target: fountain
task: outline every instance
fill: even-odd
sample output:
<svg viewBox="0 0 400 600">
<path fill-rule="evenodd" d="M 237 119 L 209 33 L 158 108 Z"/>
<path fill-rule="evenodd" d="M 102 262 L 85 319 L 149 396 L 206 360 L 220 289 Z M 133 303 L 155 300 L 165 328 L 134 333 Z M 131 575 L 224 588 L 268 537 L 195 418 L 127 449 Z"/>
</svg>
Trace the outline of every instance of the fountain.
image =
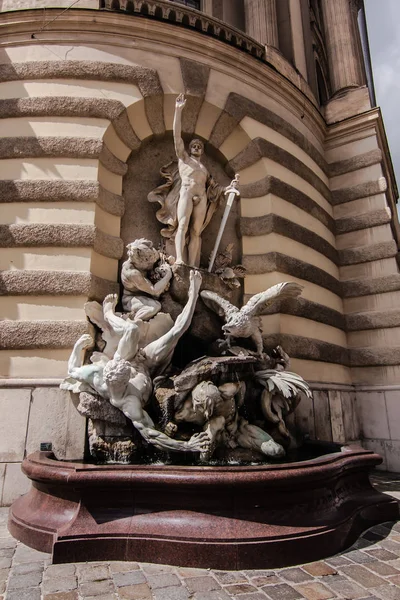
<svg viewBox="0 0 400 600">
<path fill-rule="evenodd" d="M 233 264 L 233 244 L 221 250 L 219 244 L 230 209 L 239 192 L 237 176 L 226 189 L 216 183 L 200 160 L 204 149 L 201 140 L 192 140 L 188 154 L 181 139 L 180 122 L 186 99 L 180 95 L 175 103 L 174 140 L 178 163 L 170 163 L 160 171 L 166 181 L 148 194 L 148 201 L 158 203 L 157 220 L 163 224 L 161 248 L 145 237 L 130 241 L 121 271 L 122 295 L 106 295 L 102 304 L 92 301 L 84 306 L 93 332 L 79 337 L 73 349 L 62 388 L 79 395 L 78 411 L 88 418 L 88 462 L 60 462 L 49 452 L 38 452 L 25 459 L 22 469 L 33 482 L 30 492 L 12 504 L 9 525 L 12 535 L 34 548 L 53 553 L 53 562 L 100 560 L 131 560 L 223 569 L 271 568 L 319 559 L 351 545 L 363 529 L 375 523 L 397 518 L 397 502 L 371 488 L 367 473 L 382 460 L 378 455 L 360 448 L 301 441 L 287 419 L 304 396 L 312 394 L 305 380 L 290 370 L 290 360 L 282 347 L 264 348 L 260 315 L 277 300 L 295 301 L 303 289 L 296 282 L 283 282 L 253 296 L 239 309 L 244 268 Z M 200 265 L 202 234 L 225 195 L 227 202 L 220 229 L 207 269 Z"/>
</svg>

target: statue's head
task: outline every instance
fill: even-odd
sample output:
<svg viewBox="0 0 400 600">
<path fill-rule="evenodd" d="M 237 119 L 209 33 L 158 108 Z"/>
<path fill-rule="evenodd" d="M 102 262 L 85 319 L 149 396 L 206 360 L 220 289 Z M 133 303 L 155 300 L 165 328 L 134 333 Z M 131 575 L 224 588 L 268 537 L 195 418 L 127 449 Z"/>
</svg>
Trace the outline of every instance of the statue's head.
<svg viewBox="0 0 400 600">
<path fill-rule="evenodd" d="M 201 157 L 204 152 L 204 146 L 203 142 L 199 139 L 195 138 L 189 143 L 189 150 L 191 155 L 197 157 Z"/>
<path fill-rule="evenodd" d="M 128 255 L 129 258 L 134 267 L 143 270 L 151 270 L 156 262 L 159 260 L 159 252 L 154 248 L 153 243 L 149 240 L 141 238 L 127 245 Z"/>
<path fill-rule="evenodd" d="M 192 405 L 194 410 L 203 413 L 207 419 L 210 419 L 214 411 L 214 406 L 217 401 L 220 400 L 220 393 L 217 387 L 211 381 L 203 381 L 196 386 L 192 391 Z"/>
<path fill-rule="evenodd" d="M 106 384 L 117 385 L 121 389 L 125 389 L 128 384 L 130 379 L 132 375 L 132 371 L 131 366 L 129 362 L 122 359 L 113 359 L 108 362 L 105 366 L 103 372 L 103 379 Z"/>
</svg>

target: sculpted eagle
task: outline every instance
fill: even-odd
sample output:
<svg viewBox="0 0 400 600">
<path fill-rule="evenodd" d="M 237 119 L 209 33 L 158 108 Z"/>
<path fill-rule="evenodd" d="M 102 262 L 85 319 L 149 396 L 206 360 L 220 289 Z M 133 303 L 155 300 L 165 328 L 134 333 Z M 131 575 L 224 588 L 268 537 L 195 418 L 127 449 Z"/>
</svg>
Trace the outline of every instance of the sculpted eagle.
<svg viewBox="0 0 400 600">
<path fill-rule="evenodd" d="M 214 292 L 204 290 L 200 294 L 205 304 L 212 310 L 225 319 L 226 323 L 222 327 L 229 347 L 231 338 L 246 338 L 251 337 L 255 344 L 257 349 L 257 353 L 261 356 L 263 349 L 263 345 L 260 314 L 261 316 L 267 307 L 275 301 L 299 296 L 303 288 L 299 284 L 292 282 L 284 282 L 273 286 L 267 290 L 252 296 L 245 306 L 239 309 L 223 298 Z"/>
</svg>

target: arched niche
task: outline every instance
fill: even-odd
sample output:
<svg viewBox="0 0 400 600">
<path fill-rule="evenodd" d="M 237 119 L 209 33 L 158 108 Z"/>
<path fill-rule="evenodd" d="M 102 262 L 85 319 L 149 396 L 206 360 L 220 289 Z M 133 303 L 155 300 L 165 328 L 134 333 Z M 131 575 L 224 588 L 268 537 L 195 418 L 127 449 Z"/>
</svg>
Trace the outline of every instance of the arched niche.
<svg viewBox="0 0 400 600">
<path fill-rule="evenodd" d="M 143 141 L 139 149 L 131 154 L 126 163 L 128 169 L 123 181 L 123 189 L 122 193 L 125 203 L 125 212 L 121 221 L 121 237 L 125 246 L 134 239 L 144 237 L 152 240 L 157 247 L 163 240 L 160 231 L 163 226 L 157 219 L 156 212 L 160 207 L 158 203 L 150 203 L 147 198 L 149 192 L 165 181 L 160 174 L 160 169 L 167 164 L 176 159 L 172 134 L 169 130 L 163 137 L 153 136 Z M 214 246 L 226 204 L 223 200 L 215 212 L 211 221 L 202 234 L 201 267 L 207 267 L 209 258 Z M 221 241 L 220 249 L 224 250 L 228 244 L 233 244 L 233 264 L 238 264 L 241 259 L 241 242 L 237 234 L 237 225 L 240 209 L 239 203 L 235 202 L 230 213 Z M 224 168 L 227 161 L 223 156 L 203 140 L 205 144 L 205 153 L 203 157 L 203 163 L 216 181 L 223 186 L 227 186 L 231 180 Z M 197 136 L 186 136 L 185 143 L 186 147 L 191 138 Z"/>
</svg>

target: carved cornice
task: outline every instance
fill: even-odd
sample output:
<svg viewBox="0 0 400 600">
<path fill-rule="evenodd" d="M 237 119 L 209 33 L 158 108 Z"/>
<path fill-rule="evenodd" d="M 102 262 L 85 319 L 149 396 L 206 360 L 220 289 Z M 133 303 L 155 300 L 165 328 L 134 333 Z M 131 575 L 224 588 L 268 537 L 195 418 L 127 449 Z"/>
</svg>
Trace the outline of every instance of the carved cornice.
<svg viewBox="0 0 400 600">
<path fill-rule="evenodd" d="M 123 11 L 129 14 L 139 14 L 146 17 L 177 24 L 184 27 L 191 28 L 230 44 L 261 59 L 265 58 L 265 47 L 239 30 L 209 15 L 181 4 L 172 3 L 167 0 L 100 0 L 100 8 L 112 11 Z"/>
</svg>

